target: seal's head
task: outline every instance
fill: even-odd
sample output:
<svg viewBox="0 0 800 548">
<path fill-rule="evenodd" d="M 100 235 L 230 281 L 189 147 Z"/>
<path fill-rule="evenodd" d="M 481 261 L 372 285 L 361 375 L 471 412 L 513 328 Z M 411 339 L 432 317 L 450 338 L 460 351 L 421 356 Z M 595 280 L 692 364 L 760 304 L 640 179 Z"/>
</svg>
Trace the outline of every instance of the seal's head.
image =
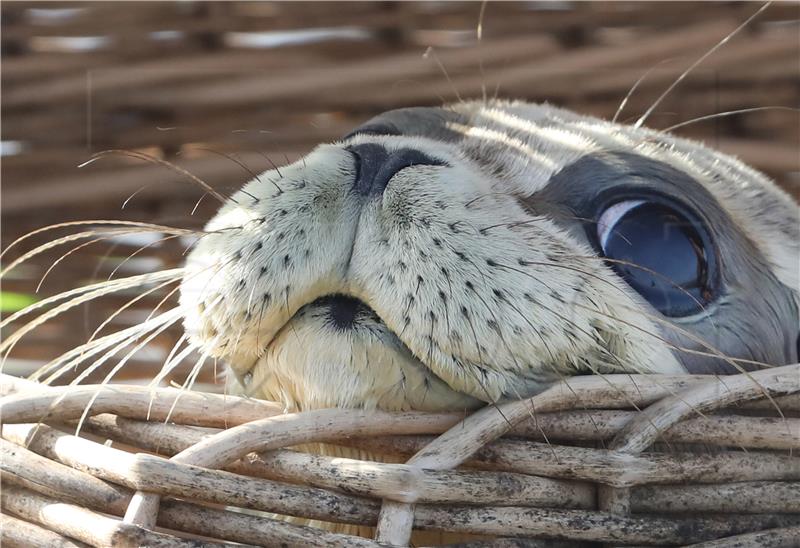
<svg viewBox="0 0 800 548">
<path fill-rule="evenodd" d="M 797 205 L 761 174 L 699 144 L 646 129 L 614 124 L 547 106 L 500 102 L 396 110 L 378 116 L 339 142 L 318 147 L 302 160 L 251 181 L 213 218 L 189 258 L 181 296 L 188 333 L 208 354 L 225 359 L 249 392 L 285 402 L 288 408 L 375 406 L 386 409 L 457 409 L 533 394 L 564 375 L 631 372 L 644 373 L 717 372 L 797 361 L 800 230 Z"/>
</svg>

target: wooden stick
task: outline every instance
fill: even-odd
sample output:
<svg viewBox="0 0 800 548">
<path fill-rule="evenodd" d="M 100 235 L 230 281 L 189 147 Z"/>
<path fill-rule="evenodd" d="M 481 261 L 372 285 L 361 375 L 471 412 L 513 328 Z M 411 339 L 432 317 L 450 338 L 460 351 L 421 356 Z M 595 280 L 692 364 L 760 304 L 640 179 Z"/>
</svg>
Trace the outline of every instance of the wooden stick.
<svg viewBox="0 0 800 548">
<path fill-rule="evenodd" d="M 632 490 L 632 506 L 636 512 L 667 513 L 695 512 L 732 513 L 800 513 L 800 482 L 738 482 L 729 484 L 713 485 L 642 486 Z"/>
<path fill-rule="evenodd" d="M 6 514 L 0 514 L 0 543 L 5 548 L 87 548 L 87 545 L 36 525 Z"/>
<path fill-rule="evenodd" d="M 262 451 L 288 446 L 334 439 L 348 436 L 377 434 L 394 430 L 401 434 L 434 433 L 446 425 L 451 425 L 458 420 L 458 414 L 390 413 L 378 411 L 324 409 L 295 414 L 282 415 L 254 421 L 221 432 L 197 443 L 177 454 L 171 460 L 176 463 L 189 464 L 206 468 L 220 468 L 254 451 Z M 126 521 L 133 523 L 149 523 L 154 519 L 152 514 L 157 512 L 156 494 L 141 492 L 135 500 L 137 506 L 126 514 Z"/>
<path fill-rule="evenodd" d="M 452 468 L 463 462 L 483 446 L 501 436 L 513 425 L 534 412 L 546 412 L 565 409 L 565 401 L 578 400 L 579 404 L 588 399 L 597 398 L 601 382 L 609 377 L 577 377 L 555 386 L 528 400 L 509 402 L 495 408 L 487 407 L 471 415 L 456 427 L 452 428 L 410 459 L 407 464 L 423 468 L 440 469 Z M 753 393 L 755 384 L 749 374 L 707 381 L 700 390 L 694 390 L 688 403 L 679 396 L 668 397 L 674 407 L 678 401 L 683 412 L 674 412 L 669 415 L 673 420 L 657 422 L 666 427 L 650 429 L 648 421 L 654 416 L 648 411 L 659 404 L 649 407 L 646 418 L 638 419 L 634 427 L 629 426 L 627 432 L 632 432 L 637 442 L 649 441 L 648 445 L 652 444 L 659 431 L 677 422 L 676 417 L 684 418 L 693 409 L 692 402 L 702 403 L 708 400 L 707 392 L 716 387 L 715 394 L 719 394 L 731 379 L 736 379 L 736 394 L 741 394 L 745 400 Z M 392 504 L 381 511 L 376 539 L 390 544 L 401 545 L 408 544 L 411 532 L 408 526 L 408 515 L 414 511 L 409 505 Z M 767 390 L 774 389 L 783 393 L 800 391 L 800 365 L 783 367 L 757 372 L 757 381 L 768 384 Z M 618 435 L 615 447 L 628 448 L 627 434 Z M 714 401 L 737 401 L 736 397 L 718 398 Z M 566 399 L 563 393 L 568 390 L 574 395 Z"/>
<path fill-rule="evenodd" d="M 668 472 L 678 469 L 685 477 L 690 474 L 685 470 L 698 468 L 687 481 L 732 481 L 737 483 L 708 486 L 665 486 L 654 489 L 641 489 L 644 494 L 633 498 L 633 512 L 717 511 L 726 504 L 733 504 L 727 511 L 744 513 L 789 512 L 796 506 L 798 483 L 742 483 L 742 470 L 748 468 L 748 462 L 753 456 L 743 453 L 732 453 L 733 460 L 726 466 L 720 467 L 714 455 L 665 455 L 648 453 L 636 458 L 648 459 L 656 456 L 650 468 L 664 471 L 663 482 L 680 481 Z M 375 480 L 375 471 L 392 470 L 398 466 L 312 455 L 284 450 L 257 455 L 253 453 L 225 468 L 237 473 L 285 481 L 340 488 L 370 496 L 382 496 L 380 492 L 362 487 Z M 420 502 L 469 502 L 504 505 L 589 508 L 591 491 L 582 484 L 553 485 L 545 482 L 538 493 L 536 482 L 531 483 L 532 494 L 519 491 L 516 483 L 506 484 L 502 475 L 492 479 L 498 484 L 498 494 L 502 494 L 502 486 L 515 486 L 504 500 L 491 502 L 482 498 L 484 491 L 459 487 L 463 477 L 456 472 L 447 480 L 443 473 L 423 470 L 425 482 L 420 485 Z M 486 454 L 486 461 L 469 461 L 484 469 L 496 462 L 518 464 L 527 455 L 539 454 L 539 459 L 559 465 L 559 474 L 582 478 L 580 471 L 585 461 L 594 462 L 587 454 L 603 454 L 602 450 L 578 449 L 570 455 L 570 448 L 535 444 L 519 446 L 509 458 Z M 112 423 L 107 416 L 97 417 L 108 425 L 132 423 L 141 430 L 151 428 L 157 433 L 184 432 L 183 445 L 190 445 L 204 435 L 195 428 L 142 423 L 121 418 Z M 786 458 L 778 456 L 775 469 L 787 471 Z M 499 444 L 516 445 L 518 441 L 500 440 L 483 451 L 490 451 Z M 349 476 L 340 474 L 337 468 L 338 463 L 348 463 Z M 547 465 L 535 465 L 528 472 L 548 472 Z M 407 448 L 410 453 L 427 443 L 420 439 L 415 447 Z M 619 474 L 626 472 L 630 462 L 623 460 Z M 597 472 L 601 479 L 610 473 L 602 467 Z M 150 444 L 162 444 L 155 434 Z M 362 475 L 358 473 L 362 467 L 368 471 Z M 124 440 L 135 444 L 135 438 Z M 448 486 L 457 486 L 448 492 Z M 153 449 L 144 443 L 143 448 Z M 403 493 L 402 483 L 398 492 Z M 758 453 L 753 457 L 760 461 Z M 520 477 L 515 474 L 512 481 Z M 531 477 L 535 481 L 543 478 Z"/>
<path fill-rule="evenodd" d="M 755 417 L 732 415 L 713 415 L 689 419 L 674 425 L 659 436 L 658 441 L 673 443 L 682 443 L 768 449 L 787 449 L 800 448 L 800 419 L 788 418 Z M 596 441 L 610 439 L 639 413 L 634 411 L 597 410 L 593 411 L 579 410 L 538 414 L 534 420 L 523 421 L 512 429 L 509 434 L 539 441 Z"/>
<path fill-rule="evenodd" d="M 2 373 L 0 373 L 0 396 L 4 396 L 15 393 L 22 392 L 28 390 L 32 390 L 48 388 L 38 383 L 22 378 Z"/>
<path fill-rule="evenodd" d="M 652 542 L 656 544 L 678 543 L 708 536 L 729 534 L 765 523 L 800 523 L 800 516 L 777 517 L 773 515 L 760 518 L 737 516 L 733 519 L 723 518 L 678 519 L 674 520 L 646 517 L 632 518 L 618 518 L 594 512 L 543 511 L 518 508 L 495 508 L 477 509 L 458 507 L 444 508 L 440 506 L 419 505 L 416 520 L 417 527 L 432 530 L 446 530 L 487 534 L 502 534 L 512 530 L 521 534 L 564 536 L 568 538 L 587 539 L 593 538 L 629 542 Z M 201 513 L 192 519 L 193 512 L 197 512 L 197 507 L 183 503 L 169 503 L 165 502 L 166 516 L 158 518 L 160 524 L 172 527 L 178 526 L 197 532 L 195 527 L 184 527 L 186 523 L 207 515 Z M 244 542 L 250 541 L 252 537 L 229 537 L 227 533 L 236 531 L 236 524 L 228 522 L 225 537 Z M 218 524 L 229 519 L 226 515 L 217 520 L 202 520 L 208 523 Z M 211 528 L 199 531 L 211 535 Z M 259 530 L 263 530 L 267 525 L 259 523 Z M 256 533 L 253 529 L 247 529 L 248 535 Z M 500 519 L 501 526 L 495 524 L 494 519 Z M 176 517 L 178 510 L 184 512 Z"/>
<path fill-rule="evenodd" d="M 0 500 L 5 511 L 21 519 L 39 524 L 59 534 L 67 536 L 95 546 L 130 545 L 135 546 L 164 547 L 195 546 L 194 542 L 178 538 L 172 535 L 150 531 L 96 513 L 75 505 L 63 503 L 28 490 L 11 485 L 6 485 L 0 494 Z M 206 543 L 205 546 L 227 546 L 227 543 Z"/>
<path fill-rule="evenodd" d="M 259 400 L 179 390 L 172 388 L 154 388 L 130 385 L 83 385 L 77 386 L 51 387 L 33 395 L 28 391 L 0 398 L 0 415 L 4 424 L 43 421 L 56 411 L 59 421 L 80 418 L 88 404 L 92 404 L 91 414 L 110 413 L 132 418 L 155 420 L 164 420 L 169 416 L 171 420 L 184 424 L 207 426 L 227 427 L 282 413 L 281 405 Z"/>
<path fill-rule="evenodd" d="M 362 546 L 377 546 L 371 541 L 347 535 L 340 535 L 313 528 L 296 525 L 279 520 L 208 508 L 186 502 L 166 500 L 158 517 L 158 525 L 185 532 L 248 543 L 261 544 L 267 539 L 276 544 L 286 543 L 302 546 L 309 544 L 335 546 L 349 545 Z M 94 477 L 4 441 L 17 454 L 9 459 L 7 453 L 2 453 L 3 481 L 32 490 L 49 497 L 119 516 L 124 514 L 132 494 L 129 490 L 116 487 Z"/>
<path fill-rule="evenodd" d="M 752 533 L 748 533 L 706 542 L 691 544 L 690 548 L 748 548 L 752 547 L 767 548 L 786 548 L 797 545 L 797 541 L 800 536 L 800 526 L 769 529 Z"/>
<path fill-rule="evenodd" d="M 566 479 L 581 479 L 621 488 L 647 484 L 664 484 L 686 482 L 710 483 L 769 480 L 790 481 L 800 480 L 800 458 L 768 453 L 745 452 L 726 452 L 711 454 L 684 454 L 678 455 L 650 452 L 639 455 L 626 455 L 611 450 L 549 445 L 543 443 L 501 439 L 477 453 L 476 458 L 467 462 L 481 467 L 484 462 L 491 463 L 493 469 L 512 470 L 521 473 L 536 474 Z"/>
<path fill-rule="evenodd" d="M 431 507 L 426 505 L 418 505 L 417 508 L 418 522 L 417 526 L 423 528 L 439 529 L 446 526 L 444 524 L 449 523 L 453 524 L 454 530 L 464 532 L 473 531 L 476 527 L 484 529 L 480 530 L 485 533 L 490 533 L 491 528 L 487 529 L 485 528 L 489 526 L 473 523 L 472 521 L 468 520 L 462 524 L 463 513 L 463 509 L 455 508 L 443 509 L 438 506 Z M 152 469 L 146 466 L 142 466 L 136 469 L 141 472 L 141 474 L 152 479 L 148 480 L 153 483 L 159 483 L 159 477 L 152 477 Z M 199 495 L 202 496 L 210 489 L 230 489 L 221 487 L 222 484 L 218 484 L 214 485 L 200 485 L 197 490 Z M 562 519 L 566 523 L 575 523 L 578 518 L 574 515 L 567 513 L 557 514 L 558 519 Z M 503 513 L 503 509 L 499 508 L 493 508 L 487 519 L 492 519 L 498 515 L 508 515 Z M 366 516 L 362 516 L 362 518 L 367 518 L 359 522 L 362 524 L 368 524 L 374 520 L 377 514 L 377 508 L 374 508 L 371 520 Z M 661 526 L 679 529 L 677 522 L 673 520 L 674 521 L 660 522 Z M 523 509 L 511 507 L 510 511 L 512 516 L 515 515 L 520 516 Z M 440 518 L 442 510 L 443 511 L 450 516 L 449 521 L 442 522 Z M 624 522 L 616 522 L 612 521 L 610 526 L 617 526 L 621 527 L 629 525 Z M 203 481 L 202 475 L 196 475 L 189 479 L 194 482 Z M 751 524 L 755 523 L 752 519 L 749 521 L 742 521 L 737 516 L 736 523 L 747 523 Z M 39 436 L 47 433 L 47 427 L 43 426 L 40 429 Z M 698 523 L 703 527 L 711 526 L 706 523 L 702 521 Z M 581 533 L 570 530 L 570 534 L 580 535 Z M 174 477 L 173 471 L 169 471 L 168 475 L 170 478 Z M 167 465 L 180 466 L 173 463 L 169 463 L 162 460 Z M 96 446 L 99 445 L 92 442 L 87 442 L 91 446 Z M 202 471 L 206 473 L 221 474 L 218 472 Z M 549 530 L 545 527 L 544 529 L 537 529 L 539 532 Z M 59 433 L 61 437 L 66 436 L 71 437 L 66 434 Z M 630 541 L 633 542 L 640 542 L 634 538 Z M 607 529 L 606 532 L 601 534 L 611 534 Z M 259 480 L 250 480 L 250 482 L 256 482 Z M 715 525 L 711 524 L 715 527 L 719 527 L 719 524 Z M 85 449 L 92 449 L 90 446 Z M 238 485 L 231 487 L 240 487 Z M 526 527 L 534 527 L 529 525 Z M 35 427 L 31 426 L 32 430 Z M 86 439 L 81 441 L 86 442 Z M 694 521 L 692 526 L 695 526 Z"/>
<path fill-rule="evenodd" d="M 258 454 L 250 454 L 224 468 L 229 471 L 244 475 L 338 490 L 353 494 L 404 501 L 439 503 L 462 503 L 581 508 L 594 507 L 594 490 L 590 485 L 512 473 L 420 470 L 400 464 L 389 464 L 311 454 L 288 450 L 277 450 Z M 102 415 L 92 419 L 86 428 L 104 435 L 149 450 L 162 449 L 169 443 L 177 452 L 203 439 L 205 432 L 189 427 L 144 423 Z M 145 435 L 145 439 L 132 436 L 128 426 Z M 163 441 L 172 434 L 172 440 Z M 180 443 L 176 443 L 175 437 L 180 437 Z"/>
<path fill-rule="evenodd" d="M 259 400 L 178 390 L 173 388 L 153 388 L 131 385 L 82 385 L 43 388 L 41 394 L 22 393 L 3 397 L 0 401 L 0 414 L 4 423 L 38 422 L 53 411 L 53 406 L 57 404 L 59 420 L 75 419 L 81 416 L 88 404 L 92 403 L 91 414 L 110 413 L 131 418 L 162 420 L 169 415 L 174 422 L 191 425 L 225 427 L 280 414 L 283 408 L 278 404 Z M 561 410 L 572 406 L 585 409 L 600 408 L 628 408 L 647 405 L 699 382 L 708 380 L 710 376 L 692 375 L 668 376 L 650 375 L 608 375 L 602 377 L 590 376 L 573 378 L 548 390 L 553 395 L 560 395 L 562 401 Z M 12 390 L 18 385 L 16 378 L 0 374 L 0 392 Z M 513 403 L 522 406 L 525 414 L 530 410 L 528 400 Z M 424 413 L 429 416 L 442 416 L 436 414 Z"/>
<path fill-rule="evenodd" d="M 162 458 L 144 454 L 135 455 L 57 431 L 45 425 L 4 425 L 3 437 L 15 443 L 27 443 L 30 449 L 49 458 L 107 480 L 133 489 L 215 503 L 256 509 L 286 515 L 293 515 L 322 520 L 358 524 L 375 522 L 379 506 L 372 501 L 319 489 L 294 486 L 262 479 L 243 477 L 232 473 L 205 469 L 172 462 Z M 30 439 L 34 429 L 37 435 Z"/>
<path fill-rule="evenodd" d="M 414 521 L 415 528 L 477 534 L 506 536 L 513 531 L 515 535 L 551 538 L 563 538 L 601 542 L 629 544 L 668 545 L 683 544 L 739 534 L 769 527 L 795 526 L 800 524 L 800 515 L 795 514 L 731 515 L 720 517 L 689 517 L 670 519 L 658 517 L 624 517 L 602 512 L 590 512 L 578 510 L 555 510 L 507 507 L 499 508 L 453 507 L 445 508 L 418 504 Z"/>
<path fill-rule="evenodd" d="M 113 514 L 121 514 L 128 505 L 131 495 L 129 490 L 105 482 L 89 474 L 58 463 L 8 441 L 3 438 L 0 442 L 0 469 L 5 473 L 13 474 L 17 482 L 24 481 L 26 486 L 48 496 L 62 499 L 64 493 L 72 493 L 73 497 L 68 501 L 93 508 L 98 508 Z"/>
<path fill-rule="evenodd" d="M 659 434 L 678 422 L 691 415 L 719 408 L 734 403 L 762 397 L 766 394 L 773 396 L 800 392 L 800 364 L 797 364 L 716 379 L 690 389 L 683 393 L 665 399 L 651 406 L 618 433 L 611 444 L 614 449 L 627 453 L 639 453 L 654 443 Z"/>
</svg>

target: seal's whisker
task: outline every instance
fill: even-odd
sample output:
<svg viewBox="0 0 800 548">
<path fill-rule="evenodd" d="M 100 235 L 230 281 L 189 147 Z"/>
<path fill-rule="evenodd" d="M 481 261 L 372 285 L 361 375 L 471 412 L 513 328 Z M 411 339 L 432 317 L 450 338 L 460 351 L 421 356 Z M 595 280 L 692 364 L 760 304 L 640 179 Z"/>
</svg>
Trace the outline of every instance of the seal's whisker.
<svg viewBox="0 0 800 548">
<path fill-rule="evenodd" d="M 150 320 L 83 344 L 65 353 L 43 366 L 32 375 L 31 379 L 47 384 L 52 383 L 72 368 L 116 344 L 118 347 L 102 359 L 103 361 L 125 347 L 134 342 L 140 337 L 161 325 L 164 321 L 168 321 L 171 317 L 167 312 Z M 169 311 L 174 315 L 178 309 Z M 47 377 L 41 380 L 46 374 Z"/>
<path fill-rule="evenodd" d="M 540 302 L 538 305 L 557 317 L 564 321 L 573 328 L 583 333 L 589 337 L 594 338 L 592 334 L 552 308 Z M 676 350 L 681 348 L 671 343 L 662 337 L 646 329 L 636 326 L 639 331 L 656 338 L 663 342 L 667 346 Z M 588 359 L 582 359 L 581 363 L 596 375 L 602 376 L 602 371 Z M 617 319 L 615 316 L 605 313 L 596 305 L 593 307 L 583 307 L 592 312 L 613 319 Z M 611 358 L 617 365 L 621 371 L 625 371 L 625 366 L 613 352 L 608 351 L 607 356 Z M 498 264 L 498 266 L 517 271 L 522 273 L 522 271 L 503 265 Z M 624 396 L 620 389 L 611 383 L 612 387 Z M 581 307 L 579 303 L 573 301 L 572 306 Z M 638 364 L 630 364 L 630 366 L 636 368 Z M 640 373 L 647 373 L 648 371 L 641 370 Z M 547 284 L 539 280 L 541 284 L 542 282 L 547 288 Z M 636 409 L 635 404 L 631 403 Z M 622 322 L 628 324 L 631 322 Z"/>
<path fill-rule="evenodd" d="M 111 313 L 108 316 L 93 332 L 87 341 L 90 342 L 116 317 L 121 313 L 149 295 L 160 290 L 169 285 L 181 280 L 178 279 L 170 279 L 155 286 L 137 295 L 119 307 Z M 158 305 L 150 314 L 149 319 L 152 314 L 157 309 Z M 173 292 L 168 293 L 167 297 L 175 293 Z M 162 300 L 159 304 L 163 304 L 164 300 Z"/>
<path fill-rule="evenodd" d="M 197 344 L 191 341 L 188 333 L 184 333 L 175 344 L 166 358 L 158 374 L 150 381 L 149 385 L 155 387 L 171 372 L 192 352 L 200 348 Z M 220 296 L 206 306 L 206 310 L 210 312 L 224 300 Z M 182 341 L 187 342 L 187 347 L 179 353 L 175 354 Z"/>
<path fill-rule="evenodd" d="M 142 152 L 132 150 L 120 149 L 110 149 L 94 153 L 90 159 L 78 166 L 79 168 L 84 167 L 102 158 L 112 155 L 121 155 L 136 158 L 169 168 L 177 173 L 185 176 L 191 181 L 199 186 L 222 204 L 229 202 L 237 203 L 235 199 L 224 196 L 215 190 L 207 183 L 196 176 L 187 170 L 173 163 Z"/>
<path fill-rule="evenodd" d="M 140 230 L 128 229 L 107 229 L 105 230 L 95 230 L 85 231 L 61 237 L 41 245 L 25 253 L 11 263 L 6 267 L 0 271 L 0 277 L 7 275 L 7 273 L 21 264 L 42 253 L 59 246 L 65 244 L 78 240 L 95 236 L 106 235 L 110 238 L 114 236 L 131 234 L 146 233 L 153 231 L 145 229 Z"/>
<path fill-rule="evenodd" d="M 167 226 L 144 222 L 113 220 L 84 220 L 82 221 L 71 221 L 49 225 L 29 232 L 17 238 L 0 253 L 0 260 L 10 250 L 22 242 L 36 235 L 61 228 L 78 226 L 99 225 L 124 226 L 150 229 L 150 231 L 159 232 L 191 235 L 192 234 L 201 234 L 203 231 L 198 231 Z"/>
<path fill-rule="evenodd" d="M 220 338 L 219 334 L 208 346 L 209 349 L 205 350 L 193 367 L 189 375 L 182 385 L 179 392 L 176 396 L 171 407 L 164 420 L 164 424 L 170 423 L 169 422 L 180 398 L 189 388 L 194 382 L 203 366 L 210 355 L 210 348 L 214 347 Z"/>
<path fill-rule="evenodd" d="M 197 350 L 197 346 L 188 341 L 188 334 L 183 334 L 173 346 L 162 367 L 156 375 L 148 382 L 148 386 L 156 387 L 192 352 Z M 178 350 L 183 344 L 187 344 L 179 353 Z"/>
<path fill-rule="evenodd" d="M 800 108 L 777 105 L 775 106 L 768 106 L 748 108 L 738 109 L 711 114 L 690 119 L 680 123 L 675 124 L 660 131 L 668 133 L 676 129 L 704 121 L 741 114 L 765 111 L 772 111 L 774 110 L 800 113 Z"/>
<path fill-rule="evenodd" d="M 423 55 L 423 59 L 433 59 L 446 79 L 459 103 L 465 103 L 444 65 L 436 53 L 434 47 L 429 46 Z"/>
<path fill-rule="evenodd" d="M 652 104 L 637 120 L 633 125 L 634 129 L 641 127 L 647 119 L 664 99 L 670 93 L 698 66 L 706 60 L 711 55 L 728 42 L 755 19 L 771 5 L 771 0 L 762 5 L 758 10 L 711 48 L 679 75 L 676 79 Z"/>
<path fill-rule="evenodd" d="M 171 235 L 168 235 L 146 244 L 140 247 L 131 253 L 114 268 L 108 276 L 107 280 L 111 280 L 120 268 L 121 268 L 138 254 L 152 247 L 174 239 L 183 236 L 182 234 L 175 234 Z"/>
<path fill-rule="evenodd" d="M 98 389 L 94 395 L 89 401 L 85 407 L 76 427 L 75 435 L 78 435 L 83 424 L 86 419 L 93 404 L 100 392 L 100 388 L 108 383 L 124 366 L 130 358 L 160 334 L 181 318 L 180 309 L 176 308 L 171 311 L 163 314 L 157 318 L 159 320 L 148 336 L 141 341 L 122 358 L 118 362 L 99 384 Z M 136 341 L 139 337 L 134 337 L 133 340 L 124 341 L 83 371 L 70 385 L 76 385 L 86 378 L 103 364 L 106 360 L 114 355 L 123 348 Z M 148 331 L 143 331 L 139 336 L 144 335 Z"/>
<path fill-rule="evenodd" d="M 46 270 L 40 279 L 34 291 L 38 294 L 45 280 L 48 276 L 55 268 L 59 264 L 71 255 L 91 245 L 110 240 L 117 236 L 116 234 L 102 236 L 80 244 L 65 252 L 52 263 Z M 102 232 L 98 232 L 98 234 L 103 234 Z"/>
<path fill-rule="evenodd" d="M 734 367 L 741 373 L 745 372 L 738 363 L 754 365 L 761 367 L 770 367 L 767 363 L 729 356 L 713 347 L 711 344 L 668 321 L 647 311 L 626 307 L 631 310 L 635 310 L 650 319 L 662 324 L 683 334 L 712 351 L 707 353 L 678 346 L 649 331 L 637 326 L 640 331 L 656 337 L 672 349 L 703 356 L 721 358 Z M 545 267 L 562 268 L 579 272 L 624 293 L 623 289 L 615 284 L 591 273 L 575 267 L 571 267 L 557 263 L 539 261 L 536 265 Z M 601 260 L 604 258 L 587 256 L 582 258 Z M 506 265 L 497 264 L 500 267 L 511 268 L 516 271 L 523 272 Z M 639 266 L 632 262 L 631 266 Z M 598 308 L 596 312 L 602 312 Z"/>
<path fill-rule="evenodd" d="M 198 150 L 209 152 L 225 157 L 239 166 L 249 174 L 254 179 L 260 183 L 264 183 L 263 182 L 259 175 L 255 172 L 241 160 L 235 157 L 234 155 L 208 148 L 202 147 L 198 147 Z M 243 193 L 253 199 L 256 203 L 261 200 L 241 187 L 238 191 Z M 276 183 L 270 179 L 267 180 L 277 189 L 280 194 L 284 190 Z"/>
<path fill-rule="evenodd" d="M 782 410 L 766 389 L 751 376 L 750 372 L 742 367 L 740 363 L 756 364 L 763 367 L 771 367 L 771 365 L 751 360 L 736 358 L 728 356 L 711 345 L 700 337 L 694 335 L 667 321 L 637 310 L 638 312 L 643 313 L 651 319 L 661 323 L 669 328 L 677 330 L 699 344 L 711 350 L 713 352 L 705 352 L 684 347 L 675 344 L 660 336 L 633 323 L 611 315 L 605 314 L 598 309 L 583 307 L 597 313 L 624 324 L 659 340 L 671 349 L 685 353 L 721 359 L 733 367 L 740 373 L 744 375 L 755 384 L 778 412 L 780 416 L 784 417 Z M 573 304 L 580 307 L 578 303 Z M 697 411 L 701 416 L 703 414 Z"/>
<path fill-rule="evenodd" d="M 699 306 L 701 310 L 705 311 L 705 305 L 701 302 L 682 286 L 668 277 L 649 268 L 629 261 L 592 256 L 569 255 L 568 258 L 576 258 L 621 264 L 641 270 L 667 282 L 676 289 L 690 298 Z M 594 279 L 624 293 L 621 287 L 597 275 L 583 269 L 576 267 L 553 262 L 541 261 L 531 261 L 525 260 L 523 266 L 538 266 L 559 268 L 576 272 Z"/>
<path fill-rule="evenodd" d="M 71 381 L 69 385 L 78 385 L 119 351 L 147 335 L 144 339 L 119 360 L 101 383 L 106 384 L 129 360 L 132 356 L 157 336 L 162 333 L 182 317 L 180 307 L 176 307 L 171 310 L 160 315 L 144 323 L 140 331 L 131 337 L 121 342 L 82 371 L 75 379 Z"/>
<path fill-rule="evenodd" d="M 32 304 L 20 310 L 0 321 L 0 328 L 5 326 L 35 311 L 68 298 L 72 298 L 83 293 L 91 293 L 95 294 L 93 298 L 118 291 L 163 280 L 169 278 L 179 281 L 185 270 L 181 267 L 152 273 L 147 273 L 109 281 L 103 281 L 65 291 Z"/>
<path fill-rule="evenodd" d="M 672 58 L 663 60 L 649 68 L 647 71 L 640 76 L 629 90 L 621 102 L 611 120 L 611 123 L 616 123 L 624 108 L 629 100 L 638 88 L 656 68 L 673 60 Z"/>
<path fill-rule="evenodd" d="M 183 267 L 159 272 L 135 276 L 112 282 L 102 282 L 89 287 L 95 288 L 77 296 L 36 317 L 18 329 L 0 344 L 0 353 L 4 353 L 1 369 L 13 347 L 22 337 L 47 321 L 54 318 L 72 308 L 101 296 L 125 289 L 162 281 L 166 279 L 180 279 L 183 273 Z M 17 318 L 43 306 L 46 301 L 55 302 L 64 296 L 62 294 L 30 306 L 14 314 L 5 320 L 1 325 L 5 325 Z M 88 288 L 80 288 L 79 293 Z M 66 292 L 68 295 L 75 290 Z"/>
</svg>

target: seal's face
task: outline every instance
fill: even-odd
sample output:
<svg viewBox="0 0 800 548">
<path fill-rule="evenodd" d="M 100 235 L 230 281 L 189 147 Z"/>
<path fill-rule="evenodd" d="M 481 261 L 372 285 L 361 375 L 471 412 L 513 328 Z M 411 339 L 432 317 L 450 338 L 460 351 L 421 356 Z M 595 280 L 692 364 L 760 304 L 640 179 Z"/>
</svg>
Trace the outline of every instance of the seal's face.
<svg viewBox="0 0 800 548">
<path fill-rule="evenodd" d="M 181 294 L 188 334 L 210 354 L 225 359 L 249 392 L 285 402 L 289 408 L 375 406 L 387 409 L 461 409 L 503 399 L 527 396 L 564 376 L 581 373 L 719 371 L 756 365 L 719 356 L 776 364 L 797 360 L 798 293 L 798 207 L 761 175 L 734 160 L 692 143 L 648 130 L 622 126 L 548 107 L 517 103 L 465 103 L 445 109 L 406 109 L 382 114 L 340 142 L 320 146 L 302 160 L 251 180 L 212 220 L 188 260 Z"/>
</svg>

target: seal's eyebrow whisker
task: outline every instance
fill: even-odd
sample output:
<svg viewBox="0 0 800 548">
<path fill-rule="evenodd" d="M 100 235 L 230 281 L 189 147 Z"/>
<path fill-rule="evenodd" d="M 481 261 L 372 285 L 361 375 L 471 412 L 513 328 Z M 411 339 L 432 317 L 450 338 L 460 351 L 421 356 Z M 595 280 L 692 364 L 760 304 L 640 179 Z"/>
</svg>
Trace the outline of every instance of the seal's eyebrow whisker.
<svg viewBox="0 0 800 548">
<path fill-rule="evenodd" d="M 612 118 L 611 123 L 616 123 L 624 108 L 629 100 L 638 88 L 656 68 L 674 60 L 674 58 L 669 58 L 661 61 L 651 67 L 639 77 L 629 90 L 621 102 Z"/>
<path fill-rule="evenodd" d="M 668 133 L 676 129 L 704 121 L 741 114 L 764 111 L 770 111 L 774 110 L 785 111 L 800 113 L 800 108 L 777 105 L 772 106 L 767 106 L 747 108 L 725 111 L 693 118 L 683 122 L 672 125 L 660 131 L 666 133 Z"/>
<path fill-rule="evenodd" d="M 433 59 L 446 79 L 459 103 L 464 104 L 465 103 L 449 74 L 446 68 L 438 56 L 433 46 L 428 46 L 422 57 L 425 59 Z"/>
<path fill-rule="evenodd" d="M 478 60 L 479 70 L 481 77 L 481 82 L 482 100 L 485 105 L 487 103 L 486 80 L 486 76 L 484 68 L 483 51 L 483 26 L 486 9 L 489 0 L 482 0 L 476 29 L 476 37 L 478 45 Z"/>
<path fill-rule="evenodd" d="M 640 128 L 643 124 L 668 94 L 684 80 L 694 69 L 746 27 L 773 3 L 769 1 L 764 4 L 754 13 L 706 52 L 682 73 L 675 80 L 652 104 L 637 120 L 633 125 L 634 129 Z"/>
</svg>

